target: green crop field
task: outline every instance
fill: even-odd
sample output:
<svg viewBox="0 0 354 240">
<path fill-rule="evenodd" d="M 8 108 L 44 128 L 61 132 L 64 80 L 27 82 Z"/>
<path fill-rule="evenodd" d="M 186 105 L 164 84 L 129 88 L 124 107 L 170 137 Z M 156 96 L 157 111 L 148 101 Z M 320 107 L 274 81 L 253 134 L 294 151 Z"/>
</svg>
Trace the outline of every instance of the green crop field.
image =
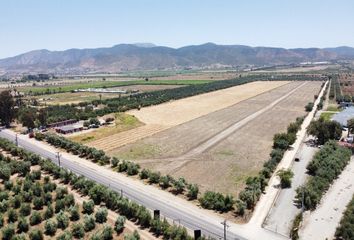
<svg viewBox="0 0 354 240">
<path fill-rule="evenodd" d="M 134 85 L 191 85 L 208 83 L 214 80 L 151 80 L 147 81 L 143 80 L 135 80 L 131 81 L 102 81 L 83 83 L 66 85 L 58 86 L 54 86 L 26 87 L 18 89 L 26 93 L 31 93 L 35 95 L 38 94 L 44 94 L 58 92 L 68 92 L 72 91 L 76 89 L 89 88 L 105 88 L 125 86 Z"/>
</svg>

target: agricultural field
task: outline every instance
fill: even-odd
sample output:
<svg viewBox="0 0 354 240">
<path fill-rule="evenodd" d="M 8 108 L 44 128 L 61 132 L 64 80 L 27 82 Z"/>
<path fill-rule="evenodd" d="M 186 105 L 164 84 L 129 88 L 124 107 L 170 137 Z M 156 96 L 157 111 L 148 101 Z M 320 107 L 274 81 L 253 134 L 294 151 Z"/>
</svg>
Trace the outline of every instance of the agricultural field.
<svg viewBox="0 0 354 240">
<path fill-rule="evenodd" d="M 147 81 L 143 80 L 107 81 L 94 81 L 83 83 L 75 83 L 74 81 L 71 83 L 62 85 L 46 86 L 41 86 L 21 87 L 16 90 L 21 91 L 31 95 L 39 95 L 57 93 L 70 92 L 76 89 L 95 88 L 107 88 L 127 86 L 136 85 L 190 85 L 207 83 L 213 80 L 180 80 L 172 79 L 170 80 L 151 80 Z"/>
<path fill-rule="evenodd" d="M 112 98 L 116 98 L 120 96 L 126 96 L 131 93 L 124 94 L 114 93 L 105 93 L 83 92 L 65 92 L 61 93 L 42 95 L 36 96 L 30 98 L 35 98 L 41 104 L 54 105 L 58 104 L 60 105 L 69 104 L 73 104 L 71 103 L 77 104 L 81 102 L 90 102 L 94 100 L 103 100 Z M 138 93 L 155 91 L 167 89 L 171 89 L 184 86 L 185 85 L 156 85 L 136 85 L 117 87 L 111 87 L 106 89 L 113 89 L 111 90 L 117 89 L 131 91 L 140 91 Z"/>
<path fill-rule="evenodd" d="M 343 96 L 347 95 L 350 96 L 354 96 L 354 75 L 353 75 L 349 73 L 344 73 L 346 74 L 340 74 L 338 81 L 339 81 L 340 85 L 341 92 Z"/>
<path fill-rule="evenodd" d="M 131 143 L 143 138 L 184 123 L 203 116 L 215 111 L 232 106 L 233 105 L 260 94 L 287 84 L 289 82 L 283 81 L 262 81 L 258 82 L 253 82 L 229 88 L 211 92 L 190 97 L 153 106 L 143 108 L 139 110 L 132 110 L 127 112 L 127 114 L 131 114 L 146 125 L 131 130 L 116 134 L 90 142 L 89 145 L 107 151 L 111 151 L 126 144 Z"/>
<path fill-rule="evenodd" d="M 245 178 L 254 175 L 261 169 L 263 164 L 267 159 L 272 147 L 272 140 L 274 133 L 285 132 L 289 123 L 306 114 L 304 106 L 309 102 L 313 101 L 314 97 L 320 90 L 321 82 L 295 82 L 285 83 L 278 86 L 264 90 L 252 95 L 245 96 L 240 100 L 218 108 L 209 107 L 208 111 L 190 118 L 183 117 L 184 122 L 178 120 L 180 116 L 185 116 L 187 111 L 185 108 L 174 108 L 174 118 L 168 119 L 159 118 L 157 107 L 165 109 L 163 105 L 147 108 L 145 112 L 131 111 L 140 121 L 149 123 L 142 127 L 159 122 L 175 126 L 138 141 L 138 137 L 133 140 L 137 142 L 118 148 L 113 147 L 129 143 L 127 139 L 122 143 L 118 134 L 115 141 L 118 145 L 104 141 L 97 141 L 96 147 L 105 149 L 110 154 L 124 159 L 133 160 L 142 166 L 166 174 L 170 174 L 175 177 L 183 177 L 190 182 L 197 183 L 203 192 L 207 189 L 235 195 L 242 189 Z M 269 110 L 264 112 L 230 134 L 224 136 L 202 152 L 195 151 L 201 145 L 232 125 L 261 110 L 284 96 L 281 101 Z M 192 113 L 199 112 L 201 108 L 195 104 L 194 109 L 188 110 Z M 226 97 L 219 92 L 221 99 Z M 212 168 L 213 174 L 209 174 Z M 149 112 L 150 108 L 154 110 Z"/>
<path fill-rule="evenodd" d="M 124 233 L 126 234 L 130 231 L 124 230 L 124 217 L 118 217 L 122 220 L 120 226 L 122 227 L 118 234 L 114 231 L 115 221 L 108 214 L 108 210 L 103 207 L 96 207 L 93 201 L 86 198 L 82 198 L 78 193 L 72 191 L 64 184 L 48 175 L 38 166 L 34 166 L 30 167 L 31 163 L 24 160 L 18 157 L 14 157 L 5 152 L 0 150 L 0 164 L 1 168 L 0 181 L 1 196 L 0 209 L 0 239 L 90 239 L 94 236 L 101 238 L 105 236 L 114 236 L 114 239 L 124 239 Z"/>
</svg>

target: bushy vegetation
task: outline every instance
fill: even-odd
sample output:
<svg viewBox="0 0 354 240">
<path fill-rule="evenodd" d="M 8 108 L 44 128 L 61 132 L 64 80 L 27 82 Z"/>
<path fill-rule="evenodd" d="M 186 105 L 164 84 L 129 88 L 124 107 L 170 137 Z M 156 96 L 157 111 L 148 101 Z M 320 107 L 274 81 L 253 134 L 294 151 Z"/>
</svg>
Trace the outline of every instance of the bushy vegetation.
<svg viewBox="0 0 354 240">
<path fill-rule="evenodd" d="M 321 118 L 320 119 L 312 121 L 308 127 L 306 132 L 310 135 L 315 136 L 318 144 L 322 145 L 328 141 L 331 140 L 339 140 L 342 134 L 342 129 L 341 124 L 335 121 L 326 121 L 325 119 Z"/>
<path fill-rule="evenodd" d="M 354 238 L 354 195 L 350 203 L 348 204 L 343 216 L 340 222 L 340 224 L 337 228 L 335 234 L 335 238 L 339 240 L 339 239 L 344 240 L 350 240 Z"/>
<path fill-rule="evenodd" d="M 210 191 L 208 191 L 204 193 L 204 194 L 199 200 L 200 203 L 203 208 L 216 210 L 222 212 L 226 212 L 232 209 L 233 209 L 234 201 L 232 196 L 228 195 L 225 196 L 222 194 Z"/>
<path fill-rule="evenodd" d="M 264 163 L 263 168 L 258 174 L 258 176 L 252 177 L 247 178 L 246 183 L 245 189 L 240 192 L 238 201 L 237 202 L 237 213 L 243 215 L 245 211 L 244 212 L 244 207 L 251 210 L 254 208 L 266 186 L 269 179 L 272 175 L 276 168 L 278 164 L 282 159 L 285 152 L 296 140 L 296 134 L 299 130 L 304 119 L 303 117 L 295 119 L 297 120 L 289 125 L 286 133 L 275 134 L 273 141 L 273 149 L 270 155 L 270 159 Z"/>
<path fill-rule="evenodd" d="M 297 189 L 297 196 L 296 196 L 298 204 L 301 204 L 303 198 L 304 208 L 310 210 L 315 209 L 317 205 L 320 201 L 322 196 L 328 189 L 331 184 L 338 176 L 342 171 L 350 160 L 351 155 L 351 151 L 348 149 L 340 146 L 334 141 L 328 141 L 322 148 L 319 152 L 315 154 L 313 158 L 307 167 L 308 172 L 310 176 L 309 180 L 302 186 Z"/>
<path fill-rule="evenodd" d="M 150 212 L 144 207 L 132 202 L 105 186 L 96 183 L 82 176 L 78 176 L 66 170 L 59 167 L 49 160 L 42 159 L 38 156 L 16 146 L 7 140 L 0 138 L 0 147 L 10 153 L 14 153 L 22 159 L 21 161 L 29 161 L 35 158 L 33 165 L 39 164 L 42 171 L 53 176 L 54 178 L 66 183 L 81 194 L 90 196 L 99 193 L 99 198 L 95 200 L 106 206 L 106 208 L 116 212 L 130 220 L 135 222 L 144 228 L 148 228 L 157 235 L 163 235 L 165 239 L 175 239 L 176 235 L 180 239 L 191 239 L 188 235 L 186 229 L 180 226 L 171 225 L 165 220 L 153 219 Z M 66 189 L 58 188 L 55 193 L 56 204 L 60 202 L 61 210 L 54 216 L 57 223 L 57 228 L 64 229 L 70 229 L 72 235 L 76 237 L 81 237 L 82 232 L 85 228 L 86 225 L 77 220 L 75 224 L 71 224 L 70 215 L 70 206 L 74 205 L 70 199 L 66 197 L 68 195 Z M 47 180 L 47 186 L 40 187 L 39 192 L 35 184 L 23 182 L 24 190 L 28 192 L 28 188 L 34 188 L 32 192 L 35 196 L 35 192 L 43 193 L 44 189 L 52 189 L 53 193 L 55 188 L 47 187 L 52 183 Z M 106 210 L 102 209 L 99 214 L 95 216 L 95 220 L 99 222 L 105 222 Z M 94 234 L 102 237 L 110 235 L 112 228 L 100 231 Z M 91 203 L 86 203 L 85 209 L 83 206 L 82 211 L 91 212 Z M 3 161 L 12 162 L 14 166 L 18 166 L 10 159 L 1 155 L 0 159 L 6 159 Z M 39 181 L 34 179 L 37 177 L 31 177 L 32 181 Z M 51 224 L 47 223 L 49 229 Z M 54 231 L 52 228 L 48 232 Z M 65 235 L 61 238 L 64 239 Z"/>
</svg>

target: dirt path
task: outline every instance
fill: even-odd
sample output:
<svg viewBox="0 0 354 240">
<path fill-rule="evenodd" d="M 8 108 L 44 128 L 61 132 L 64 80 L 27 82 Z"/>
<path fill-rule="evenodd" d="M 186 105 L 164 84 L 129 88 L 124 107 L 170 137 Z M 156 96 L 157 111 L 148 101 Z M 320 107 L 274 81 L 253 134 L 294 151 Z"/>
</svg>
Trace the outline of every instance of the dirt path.
<svg viewBox="0 0 354 240">
<path fill-rule="evenodd" d="M 352 157 L 350 162 L 340 175 L 335 181 L 327 192 L 323 197 L 320 204 L 315 211 L 305 213 L 302 228 L 300 228 L 299 233 L 300 239 L 333 239 L 336 229 L 345 210 L 347 205 L 350 201 L 354 193 L 354 157 Z"/>
<path fill-rule="evenodd" d="M 290 150 L 286 151 L 283 158 L 277 167 L 268 183 L 268 187 L 266 189 L 266 193 L 262 195 L 258 203 L 250 220 L 247 225 L 256 227 L 259 226 L 263 226 L 263 222 L 264 222 L 278 194 L 279 190 L 276 186 L 280 185 L 280 180 L 276 173 L 279 169 L 288 169 L 291 165 L 296 153 L 297 153 L 306 135 L 306 129 L 312 120 L 315 114 L 316 108 L 314 107 L 313 109 L 307 116 L 304 120 L 300 130 L 297 134 L 297 139 Z M 316 101 L 315 100 L 314 106 L 317 106 L 324 91 L 325 87 L 323 87 Z M 325 83 L 328 84 L 328 82 Z"/>
</svg>

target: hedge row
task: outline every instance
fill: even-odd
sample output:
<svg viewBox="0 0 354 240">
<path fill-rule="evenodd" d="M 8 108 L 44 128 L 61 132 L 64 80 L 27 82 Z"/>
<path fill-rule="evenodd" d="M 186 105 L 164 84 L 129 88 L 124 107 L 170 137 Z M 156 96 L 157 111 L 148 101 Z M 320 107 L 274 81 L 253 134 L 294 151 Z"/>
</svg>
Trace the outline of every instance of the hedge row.
<svg viewBox="0 0 354 240">
<path fill-rule="evenodd" d="M 243 215 L 245 206 L 248 209 L 253 209 L 258 201 L 261 195 L 268 183 L 269 178 L 271 177 L 276 168 L 278 164 L 282 159 L 285 152 L 296 140 L 296 134 L 299 130 L 304 119 L 303 117 L 301 118 L 297 118 L 295 122 L 291 123 L 288 127 L 286 133 L 275 134 L 273 141 L 273 149 L 270 155 L 270 159 L 264 163 L 263 168 L 258 174 L 258 176 L 252 177 L 247 178 L 246 182 L 246 186 L 244 190 L 240 192 L 239 196 L 239 200 L 237 202 L 237 210 L 239 214 Z"/>
<path fill-rule="evenodd" d="M 340 224 L 337 228 L 335 234 L 336 239 L 340 239 L 349 240 L 354 238 L 354 195 L 350 203 L 348 204 L 343 216 L 340 222 Z"/>
<path fill-rule="evenodd" d="M 297 194 L 296 197 L 298 205 L 301 205 L 303 199 L 304 208 L 308 210 L 313 210 L 321 200 L 322 196 L 328 189 L 331 184 L 338 176 L 342 171 L 350 160 L 352 154 L 350 150 L 346 148 L 339 146 L 335 141 L 331 140 L 326 142 L 319 152 L 315 154 L 312 160 L 307 167 L 308 172 L 311 176 L 307 182 L 296 190 Z"/>
<path fill-rule="evenodd" d="M 147 228 L 157 236 L 162 236 L 166 239 L 193 239 L 187 234 L 187 230 L 183 227 L 169 224 L 166 219 L 161 220 L 159 219 L 153 219 L 149 210 L 148 210 L 143 206 L 131 201 L 117 193 L 107 187 L 97 183 L 82 176 L 79 176 L 65 169 L 61 168 L 49 160 L 41 159 L 41 157 L 35 154 L 29 152 L 16 146 L 8 140 L 0 138 L 0 148 L 1 148 L 11 153 L 14 152 L 20 153 L 13 156 L 20 156 L 25 161 L 31 162 L 33 157 L 38 160 L 37 162 L 41 167 L 41 169 L 49 174 L 53 175 L 54 178 L 59 179 L 65 183 L 70 185 L 82 194 L 88 196 L 95 201 L 96 204 L 103 204 L 111 210 L 116 212 L 121 215 L 145 228 Z"/>
</svg>

